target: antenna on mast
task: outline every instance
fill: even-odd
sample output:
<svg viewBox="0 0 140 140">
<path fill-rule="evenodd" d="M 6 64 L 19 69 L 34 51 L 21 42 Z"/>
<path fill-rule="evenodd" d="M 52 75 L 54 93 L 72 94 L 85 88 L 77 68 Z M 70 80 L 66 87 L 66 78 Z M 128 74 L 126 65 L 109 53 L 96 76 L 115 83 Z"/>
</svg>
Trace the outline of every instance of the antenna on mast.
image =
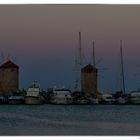
<svg viewBox="0 0 140 140">
<path fill-rule="evenodd" d="M 122 89 L 123 93 L 125 93 L 125 86 L 124 73 L 124 68 L 123 61 L 123 57 L 122 44 L 122 40 L 120 40 L 120 48 L 121 62 L 121 75 Z"/>
</svg>

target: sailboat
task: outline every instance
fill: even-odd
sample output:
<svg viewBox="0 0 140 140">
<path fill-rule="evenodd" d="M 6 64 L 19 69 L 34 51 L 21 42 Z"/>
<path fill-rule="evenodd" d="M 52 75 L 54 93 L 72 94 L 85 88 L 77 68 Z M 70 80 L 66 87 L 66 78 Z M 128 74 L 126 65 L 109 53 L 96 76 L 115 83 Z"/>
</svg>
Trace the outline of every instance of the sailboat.
<svg viewBox="0 0 140 140">
<path fill-rule="evenodd" d="M 121 65 L 121 75 L 120 73 L 121 79 L 121 88 L 122 88 L 120 92 L 116 92 L 120 95 L 116 98 L 116 103 L 119 104 L 126 104 L 127 102 L 127 97 L 125 93 L 125 84 L 124 71 L 123 58 L 122 44 L 122 40 L 120 40 L 120 51 Z"/>
<path fill-rule="evenodd" d="M 89 100 L 86 99 L 83 95 L 83 93 L 80 89 L 80 85 L 81 77 L 79 72 L 80 72 L 83 66 L 83 60 L 82 49 L 82 45 L 81 32 L 79 32 L 78 48 L 78 58 L 75 58 L 75 70 L 76 74 L 75 87 L 75 91 L 72 93 L 73 97 L 73 103 L 76 104 L 89 104 Z"/>
</svg>

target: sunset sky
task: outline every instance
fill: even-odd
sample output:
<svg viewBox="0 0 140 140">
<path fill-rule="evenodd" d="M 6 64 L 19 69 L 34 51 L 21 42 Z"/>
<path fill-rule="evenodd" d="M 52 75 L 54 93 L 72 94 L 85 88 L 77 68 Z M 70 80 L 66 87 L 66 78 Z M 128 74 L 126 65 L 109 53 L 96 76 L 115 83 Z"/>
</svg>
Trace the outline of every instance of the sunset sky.
<svg viewBox="0 0 140 140">
<path fill-rule="evenodd" d="M 135 90 L 140 87 L 140 47 L 140 5 L 131 5 L 127 6 L 115 5 L 0 5 L 0 57 L 1 63 L 5 62 L 8 56 L 13 61 L 20 66 L 20 88 L 26 88 L 36 79 L 42 88 L 46 89 L 50 87 L 63 85 L 72 89 L 74 86 L 75 74 L 73 70 L 74 68 L 74 61 L 78 46 L 78 32 L 82 32 L 82 44 L 83 52 L 87 60 L 86 64 L 91 63 L 92 49 L 92 41 L 95 40 L 95 50 L 97 63 L 101 59 L 100 63 L 96 64 L 99 70 L 98 77 L 98 89 L 102 92 L 113 92 L 119 89 L 119 58 L 120 60 L 119 52 L 120 40 L 124 41 L 123 42 L 124 65 L 125 77 L 126 91 Z"/>
</svg>

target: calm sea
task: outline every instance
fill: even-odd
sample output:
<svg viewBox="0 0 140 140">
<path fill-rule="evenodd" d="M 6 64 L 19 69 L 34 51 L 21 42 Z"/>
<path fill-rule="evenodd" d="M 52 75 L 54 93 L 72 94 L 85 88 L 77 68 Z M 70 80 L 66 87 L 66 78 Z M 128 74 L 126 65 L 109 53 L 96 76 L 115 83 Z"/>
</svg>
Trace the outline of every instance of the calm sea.
<svg viewBox="0 0 140 140">
<path fill-rule="evenodd" d="M 103 135 L 140 135 L 140 106 L 136 105 L 51 105 L 45 104 L 47 105 L 0 105 L 0 135 L 37 135 L 91 135 L 95 136 L 96 135 L 100 136 Z"/>
</svg>

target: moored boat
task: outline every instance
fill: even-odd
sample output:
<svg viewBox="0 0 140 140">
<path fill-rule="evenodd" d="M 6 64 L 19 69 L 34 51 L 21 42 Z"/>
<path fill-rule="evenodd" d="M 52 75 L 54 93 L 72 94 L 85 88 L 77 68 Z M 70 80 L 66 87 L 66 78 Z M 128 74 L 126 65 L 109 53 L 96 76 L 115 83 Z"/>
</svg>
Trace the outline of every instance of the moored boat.
<svg viewBox="0 0 140 140">
<path fill-rule="evenodd" d="M 90 104 L 99 104 L 99 102 L 98 98 L 88 98 Z"/>
<path fill-rule="evenodd" d="M 87 99 L 78 99 L 77 101 L 76 99 L 76 104 L 83 105 L 90 104 L 90 101 Z"/>
<path fill-rule="evenodd" d="M 72 104 L 73 102 L 73 97 L 71 95 L 71 91 L 68 89 L 64 87 L 54 87 L 52 90 L 52 95 L 51 96 L 50 103 L 55 104 Z"/>
<path fill-rule="evenodd" d="M 11 104 L 24 104 L 25 101 L 25 97 L 23 96 L 12 96 L 8 97 L 8 103 Z"/>
<path fill-rule="evenodd" d="M 118 104 L 122 104 L 120 105 L 124 104 L 128 104 L 129 102 L 128 98 L 128 94 L 121 94 L 117 97 L 115 97 L 115 103 Z"/>
<path fill-rule="evenodd" d="M 116 99 L 116 103 L 119 104 L 126 104 L 126 102 L 127 102 L 125 98 L 121 97 L 120 97 Z"/>
<path fill-rule="evenodd" d="M 115 93 L 117 97 L 115 97 L 115 103 L 118 104 L 126 104 L 128 101 L 126 94 L 125 85 L 125 80 L 124 71 L 123 56 L 122 44 L 122 40 L 120 40 L 120 71 L 119 75 L 120 79 L 119 77 L 120 90 Z"/>
<path fill-rule="evenodd" d="M 31 104 L 33 105 L 36 104 L 34 105 L 39 104 L 43 104 L 43 97 L 41 95 L 41 90 L 39 85 L 35 82 L 28 88 L 27 93 L 27 95 L 25 97 L 25 104 Z"/>
<path fill-rule="evenodd" d="M 107 93 L 102 95 L 102 99 L 101 103 L 104 104 L 113 104 L 115 100 L 114 99 L 112 95 L 112 94 Z"/>
<path fill-rule="evenodd" d="M 140 104 L 140 92 L 138 91 L 134 92 L 131 92 L 130 95 L 129 99 L 131 104 Z"/>
</svg>

